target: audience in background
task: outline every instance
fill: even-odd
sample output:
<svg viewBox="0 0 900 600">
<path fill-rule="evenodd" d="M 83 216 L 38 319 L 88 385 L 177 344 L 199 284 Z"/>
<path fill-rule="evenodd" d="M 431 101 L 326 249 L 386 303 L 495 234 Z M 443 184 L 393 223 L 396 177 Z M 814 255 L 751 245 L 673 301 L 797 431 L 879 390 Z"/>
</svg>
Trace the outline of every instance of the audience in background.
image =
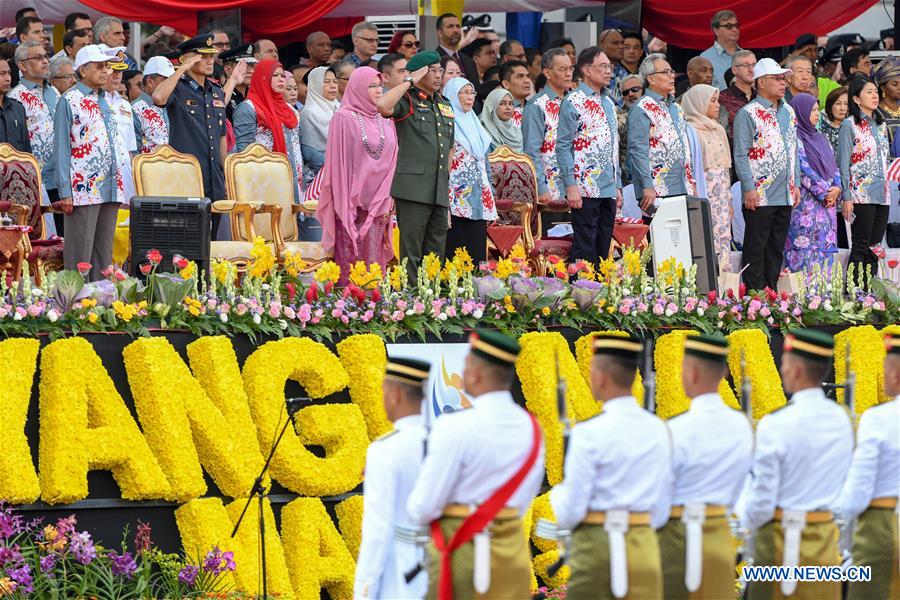
<svg viewBox="0 0 900 600">
<path fill-rule="evenodd" d="M 342 99 L 349 81 L 351 75 L 356 66 L 351 54 L 351 56 L 343 59 L 337 63 L 333 64 L 329 69 L 333 71 L 337 78 L 338 88 L 338 100 Z"/>
<path fill-rule="evenodd" d="M 488 70 L 497 66 L 497 57 L 494 53 L 490 41 L 486 39 L 477 39 L 466 47 L 465 51 L 472 59 L 476 67 L 478 80 L 472 83 L 478 85 L 485 81 Z"/>
<path fill-rule="evenodd" d="M 825 136 L 832 148 L 834 155 L 838 156 L 838 133 L 842 122 L 849 114 L 848 106 L 847 87 L 843 86 L 829 92 L 826 100 L 824 109 L 818 123 L 818 128 Z"/>
<path fill-rule="evenodd" d="M 754 71 L 757 63 L 755 54 L 748 50 L 738 50 L 732 58 L 732 69 L 734 76 L 731 85 L 721 92 L 719 98 L 720 105 L 726 109 L 729 117 L 727 131 L 729 142 L 733 142 L 733 127 L 735 118 L 739 110 L 756 97 Z"/>
<path fill-rule="evenodd" d="M 329 64 L 332 51 L 332 39 L 324 32 L 318 31 L 310 34 L 305 41 L 305 45 L 308 56 L 307 67 L 310 69 Z"/>
<path fill-rule="evenodd" d="M 330 122 L 335 112 L 339 108 L 338 95 L 338 78 L 333 69 L 321 66 L 313 69 L 308 73 L 307 99 L 300 117 L 300 136 L 306 183 L 309 183 L 323 166 Z"/>
<path fill-rule="evenodd" d="M 624 37 L 621 31 L 617 29 L 608 29 L 600 33 L 598 40 L 598 44 L 610 61 L 612 65 L 612 77 L 609 83 L 608 93 L 619 107 L 622 103 L 619 84 L 622 78 L 629 74 L 629 70 L 621 64 L 624 57 Z"/>
<path fill-rule="evenodd" d="M 355 67 L 363 66 L 367 66 L 374 55 L 378 53 L 378 31 L 375 25 L 366 21 L 362 21 L 353 26 L 351 37 L 353 45 L 353 51 L 347 59 L 350 60 Z"/>
<path fill-rule="evenodd" d="M 491 152 L 504 144 L 514 151 L 519 153 L 523 152 L 523 145 L 521 123 L 515 123 L 515 101 L 511 93 L 506 88 L 496 88 L 487 95 L 480 117 L 480 121 L 492 139 Z"/>
<path fill-rule="evenodd" d="M 524 62 L 526 59 L 526 54 L 524 46 L 518 40 L 507 40 L 500 45 L 499 53 L 501 65 L 512 61 Z"/>
<path fill-rule="evenodd" d="M 271 39 L 260 39 L 253 43 L 253 56 L 258 61 L 265 59 L 279 60 L 278 48 Z"/>
<path fill-rule="evenodd" d="M 790 102 L 794 96 L 803 93 L 811 93 L 813 85 L 815 82 L 813 67 L 813 62 L 805 55 L 798 54 L 790 56 L 783 62 L 783 66 L 791 71 L 788 81 L 788 86 L 784 98 L 786 102 Z"/>
<path fill-rule="evenodd" d="M 625 31 L 623 34 L 623 50 L 622 59 L 619 63 L 631 74 L 637 74 L 640 63 L 644 55 L 643 42 L 641 34 L 636 31 Z"/>
<path fill-rule="evenodd" d="M 740 36 L 740 25 L 736 14 L 730 10 L 720 10 L 712 16 L 711 26 L 715 39 L 713 46 L 705 50 L 700 56 L 710 61 L 713 66 L 713 85 L 722 91 L 726 88 L 724 74 L 727 69 L 732 66 L 732 59 L 737 51 L 742 50 L 738 44 Z"/>
<path fill-rule="evenodd" d="M 458 17 L 451 13 L 446 13 L 438 17 L 436 24 L 438 41 L 437 52 L 442 58 L 446 56 L 452 57 L 462 70 L 463 76 L 475 85 L 479 84 L 478 69 L 470 56 L 459 51 L 462 40 L 462 28 Z"/>
<path fill-rule="evenodd" d="M 442 71 L 441 90 L 442 90 L 449 80 L 458 77 L 464 76 L 462 66 L 458 60 L 446 55 L 440 59 L 440 66 Z"/>
<path fill-rule="evenodd" d="M 879 88 L 881 100 L 877 112 L 882 118 L 887 127 L 888 141 L 892 149 L 896 147 L 895 142 L 897 138 L 897 129 L 900 125 L 900 58 L 893 56 L 884 59 L 873 72 L 873 79 Z M 892 157 L 896 157 L 896 151 L 892 151 Z"/>
<path fill-rule="evenodd" d="M 17 151 L 31 153 L 32 149 L 27 126 L 27 118 L 23 105 L 17 101 L 10 98 L 9 94 L 11 87 L 11 74 L 8 62 L 4 59 L 0 59 L 0 143 L 7 143 L 13 146 Z"/>
<path fill-rule="evenodd" d="M 49 68 L 49 80 L 51 84 L 56 90 L 58 95 L 61 95 L 75 84 L 77 80 L 73 68 L 74 64 L 72 60 L 66 57 L 55 57 L 50 61 Z"/>
</svg>

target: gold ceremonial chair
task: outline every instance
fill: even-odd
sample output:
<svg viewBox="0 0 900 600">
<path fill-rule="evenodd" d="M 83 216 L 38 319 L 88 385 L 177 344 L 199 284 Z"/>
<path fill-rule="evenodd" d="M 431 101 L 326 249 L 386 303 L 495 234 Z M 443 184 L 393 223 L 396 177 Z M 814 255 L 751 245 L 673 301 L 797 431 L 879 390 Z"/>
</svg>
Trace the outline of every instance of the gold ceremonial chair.
<svg viewBox="0 0 900 600">
<path fill-rule="evenodd" d="M 515 152 L 508 145 L 501 145 L 493 152 L 489 154 L 490 174 L 495 193 L 498 221 L 488 227 L 489 249 L 496 249 L 502 256 L 506 256 L 515 243 L 521 243 L 528 257 L 534 245 L 534 237 L 532 227 L 532 216 L 537 197 L 536 175 L 530 158 L 526 155 Z"/>
<path fill-rule="evenodd" d="M 296 175 L 285 155 L 268 151 L 261 144 L 251 144 L 244 151 L 226 156 L 225 168 L 226 188 L 229 199 L 238 202 L 248 202 L 254 200 L 262 200 L 268 205 L 274 205 L 279 209 L 278 214 L 272 213 L 272 220 L 257 215 L 253 221 L 254 230 L 269 242 L 274 242 L 277 256 L 281 261 L 286 251 L 299 253 L 306 262 L 310 271 L 333 256 L 318 242 L 300 242 L 296 214 L 301 213 L 310 214 L 315 208 L 294 203 L 294 192 L 296 184 Z"/>
<path fill-rule="evenodd" d="M 150 154 L 139 154 L 133 158 L 132 168 L 136 195 L 143 196 L 204 197 L 202 170 L 195 156 L 179 153 L 168 145 L 161 145 Z M 253 245 L 252 241 L 254 236 L 253 219 L 257 212 L 263 212 L 267 210 L 260 202 L 237 202 L 230 200 L 212 199 L 212 213 L 226 214 L 230 216 L 233 241 L 212 241 L 211 246 L 211 258 L 225 259 L 233 263 L 242 272 L 247 268 L 251 260 L 250 253 Z M 249 232 L 247 236 L 239 237 L 239 233 Z"/>
</svg>

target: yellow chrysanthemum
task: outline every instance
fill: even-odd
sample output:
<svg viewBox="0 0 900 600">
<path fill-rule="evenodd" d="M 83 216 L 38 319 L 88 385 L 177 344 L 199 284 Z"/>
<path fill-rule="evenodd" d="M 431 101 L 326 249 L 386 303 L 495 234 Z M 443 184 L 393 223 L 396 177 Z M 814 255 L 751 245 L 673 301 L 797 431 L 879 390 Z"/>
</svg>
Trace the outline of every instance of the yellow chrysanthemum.
<svg viewBox="0 0 900 600">
<path fill-rule="evenodd" d="M 275 256 L 273 250 L 261 236 L 255 236 L 250 255 L 252 262 L 248 271 L 250 275 L 261 278 L 268 276 L 271 272 L 275 265 Z"/>
<path fill-rule="evenodd" d="M 326 261 L 315 271 L 315 280 L 321 283 L 331 282 L 335 283 L 340 279 L 341 271 L 340 267 L 332 261 Z"/>
<path fill-rule="evenodd" d="M 126 304 L 118 300 L 112 303 L 112 307 L 117 317 L 126 322 L 130 321 L 136 314 L 138 309 L 135 304 Z"/>
</svg>

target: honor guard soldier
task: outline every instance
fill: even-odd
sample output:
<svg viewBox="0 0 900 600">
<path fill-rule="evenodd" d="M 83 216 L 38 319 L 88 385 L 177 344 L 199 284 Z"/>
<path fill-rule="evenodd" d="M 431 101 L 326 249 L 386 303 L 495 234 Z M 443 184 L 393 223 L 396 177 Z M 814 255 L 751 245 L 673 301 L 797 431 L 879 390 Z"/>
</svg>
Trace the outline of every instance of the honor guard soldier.
<svg viewBox="0 0 900 600">
<path fill-rule="evenodd" d="M 258 61 L 253 52 L 253 44 L 243 44 L 219 54 L 218 58 L 222 61 L 224 72 L 227 78 L 223 86 L 226 96 L 226 117 L 229 121 L 233 121 L 233 115 L 238 105 L 244 101 L 249 91 L 249 86 L 255 67 Z M 246 67 L 238 70 L 242 80 L 231 83 L 232 75 L 240 61 L 244 61 Z M 229 97 L 228 88 L 232 88 Z"/>
<path fill-rule="evenodd" d="M 658 532 L 664 579 L 664 597 L 668 599 L 718 599 L 730 597 L 734 593 L 735 555 L 728 518 L 749 472 L 753 454 L 753 432 L 751 423 L 744 413 L 725 404 L 718 390 L 727 371 L 728 341 L 720 336 L 700 335 L 686 337 L 682 374 L 683 387 L 691 401 L 689 410 L 667 421 L 673 443 L 672 484 L 664 496 L 662 510 L 670 510 L 668 523 Z"/>
<path fill-rule="evenodd" d="M 204 196 L 213 201 L 226 198 L 223 164 L 226 153 L 225 97 L 222 88 L 210 80 L 217 51 L 212 44 L 213 33 L 199 35 L 178 45 L 180 64 L 172 75 L 158 84 L 152 95 L 152 99 L 157 106 L 166 107 L 169 121 L 169 143 L 176 151 L 195 156 L 200 164 L 203 180 Z M 213 215 L 213 234 L 215 235 L 221 215 Z"/>
<path fill-rule="evenodd" d="M 400 238 L 400 260 L 407 259 L 407 271 L 411 281 L 415 281 L 422 258 L 430 252 L 443 258 L 449 221 L 449 169 L 454 137 L 454 115 L 450 103 L 439 93 L 443 74 L 438 53 L 430 50 L 416 54 L 408 63 L 407 68 L 411 74 L 398 85 L 385 92 L 377 104 L 381 115 L 394 119 L 399 143 L 398 158 L 391 191 L 394 198 Z"/>
<path fill-rule="evenodd" d="M 515 403 L 510 392 L 520 345 L 514 340 L 497 332 L 479 330 L 470 336 L 470 351 L 465 360 L 463 381 L 466 393 L 471 394 L 472 408 L 439 416 L 429 437 L 428 453 L 407 505 L 410 520 L 417 525 L 431 525 L 428 598 L 444 600 L 480 597 L 517 599 L 530 598 L 531 556 L 522 521 L 542 483 L 544 474 L 542 434 L 536 418 Z"/>
<path fill-rule="evenodd" d="M 559 528 L 572 531 L 567 596 L 573 600 L 625 598 L 659 599 L 663 597 L 661 560 L 655 527 L 661 526 L 668 512 L 652 514 L 671 479 L 671 441 L 665 422 L 642 408 L 631 392 L 643 350 L 643 343 L 638 338 L 600 334 L 594 340 L 594 355 L 591 367 L 591 387 L 595 399 L 603 402 L 603 410 L 594 417 L 579 423 L 572 430 L 564 468 L 564 480 L 551 491 L 550 500 Z"/>
<path fill-rule="evenodd" d="M 422 598 L 427 590 L 427 577 L 424 572 L 407 582 L 405 575 L 414 570 L 420 559 L 416 545 L 395 540 L 396 527 L 412 528 L 406 513 L 406 503 L 421 468 L 426 432 L 421 412 L 423 400 L 423 384 L 428 379 L 430 367 L 428 362 L 410 358 L 388 358 L 383 384 L 384 407 L 388 418 L 394 425 L 394 429 L 373 441 L 367 450 L 364 487 L 364 505 L 361 543 L 357 563 L 354 597 L 358 599 L 381 598 L 387 599 Z"/>
<path fill-rule="evenodd" d="M 856 447 L 837 510 L 845 520 L 857 519 L 853 534 L 852 549 L 853 565 L 871 567 L 871 580 L 867 582 L 851 581 L 848 587 L 848 600 L 857 600 L 873 598 L 900 598 L 900 575 L 897 502 L 900 489 L 900 336 L 886 336 L 887 353 L 884 363 L 884 392 L 891 400 L 871 407 L 864 412 L 859 421 Z"/>
<path fill-rule="evenodd" d="M 825 397 L 821 384 L 829 372 L 833 353 L 832 336 L 813 330 L 801 329 L 785 335 L 780 371 L 785 391 L 793 395 L 789 403 L 763 417 L 758 423 L 753 462 L 749 481 L 743 492 L 736 511 L 745 529 L 754 532 L 755 566 L 839 566 L 838 540 L 839 534 L 830 509 L 837 500 L 849 468 L 853 447 L 853 428 L 847 410 Z M 749 582 L 747 595 L 750 600 L 787 596 L 820 600 L 840 598 L 840 581 L 798 582 L 795 578 L 780 581 Z"/>
</svg>

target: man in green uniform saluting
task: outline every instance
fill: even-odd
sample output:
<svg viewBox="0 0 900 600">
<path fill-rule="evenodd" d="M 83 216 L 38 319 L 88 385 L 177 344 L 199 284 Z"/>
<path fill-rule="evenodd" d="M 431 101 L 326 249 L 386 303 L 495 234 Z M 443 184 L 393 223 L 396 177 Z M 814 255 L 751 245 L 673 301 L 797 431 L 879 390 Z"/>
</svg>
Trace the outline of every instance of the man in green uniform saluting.
<svg viewBox="0 0 900 600">
<path fill-rule="evenodd" d="M 438 53 L 426 50 L 414 56 L 407 65 L 410 75 L 399 85 L 387 91 L 377 103 L 380 113 L 395 120 L 398 139 L 398 159 L 391 192 L 394 198 L 400 235 L 400 259 L 408 258 L 407 267 L 410 280 L 415 282 L 422 257 L 432 252 L 443 258 L 449 219 L 448 214 L 449 166 L 454 136 L 454 121 L 452 107 L 439 93 L 442 77 Z"/>
</svg>

